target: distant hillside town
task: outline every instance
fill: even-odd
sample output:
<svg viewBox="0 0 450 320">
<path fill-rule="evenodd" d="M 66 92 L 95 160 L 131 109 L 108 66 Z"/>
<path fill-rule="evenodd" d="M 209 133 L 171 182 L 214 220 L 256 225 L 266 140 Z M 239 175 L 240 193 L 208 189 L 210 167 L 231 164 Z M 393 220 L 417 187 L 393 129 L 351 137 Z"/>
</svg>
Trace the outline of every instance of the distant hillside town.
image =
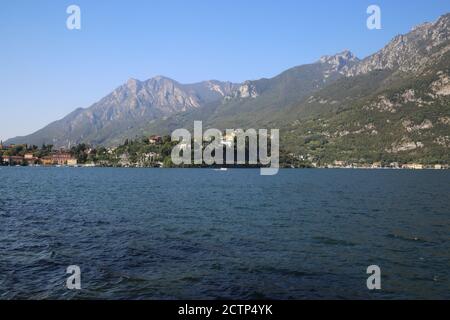
<svg viewBox="0 0 450 320">
<path fill-rule="evenodd" d="M 22 144 L 18 145 L 14 144 L 6 145 L 0 142 L 0 165 L 7 166 L 46 166 L 91 167 L 95 166 L 116 167 L 162 167 L 164 158 L 170 155 L 171 148 L 170 137 L 164 137 L 154 135 L 139 141 L 134 141 L 126 140 L 122 146 L 109 148 L 99 147 L 94 147 L 84 144 L 80 144 L 69 149 L 62 148 L 56 149 L 50 144 L 44 144 L 40 147 L 33 145 Z"/>
</svg>

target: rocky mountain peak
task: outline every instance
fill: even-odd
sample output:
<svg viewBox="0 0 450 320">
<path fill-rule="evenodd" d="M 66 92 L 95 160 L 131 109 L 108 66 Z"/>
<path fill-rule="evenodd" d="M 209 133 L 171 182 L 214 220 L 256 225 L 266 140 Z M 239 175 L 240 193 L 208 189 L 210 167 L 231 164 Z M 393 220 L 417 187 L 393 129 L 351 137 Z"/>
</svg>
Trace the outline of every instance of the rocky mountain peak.
<svg viewBox="0 0 450 320">
<path fill-rule="evenodd" d="M 138 79 L 133 78 L 129 78 L 127 81 L 127 85 L 134 85 L 140 82 Z"/>
<path fill-rule="evenodd" d="M 350 61 L 358 61 L 359 59 L 350 51 L 346 49 L 346 50 L 343 51 L 334 55 L 326 55 L 321 57 L 319 61 L 322 63 L 327 63 L 336 65 L 340 65 L 345 64 Z"/>
<path fill-rule="evenodd" d="M 338 72 L 344 74 L 352 66 L 360 61 L 350 50 L 345 50 L 341 52 L 331 56 L 327 55 L 320 58 L 319 63 L 325 64 L 329 65 L 329 70 L 327 71 L 328 75 L 331 72 Z"/>
<path fill-rule="evenodd" d="M 156 75 L 158 76 L 154 76 L 154 77 L 149 79 L 148 81 L 154 81 L 158 82 L 165 81 L 175 81 L 171 79 L 162 75 Z"/>
</svg>

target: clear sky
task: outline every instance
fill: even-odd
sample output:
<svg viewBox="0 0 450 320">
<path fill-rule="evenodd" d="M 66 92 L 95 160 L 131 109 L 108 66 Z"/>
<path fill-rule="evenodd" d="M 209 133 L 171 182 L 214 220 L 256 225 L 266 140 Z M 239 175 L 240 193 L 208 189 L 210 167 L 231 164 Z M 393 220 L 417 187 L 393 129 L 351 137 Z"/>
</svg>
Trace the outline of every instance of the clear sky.
<svg viewBox="0 0 450 320">
<path fill-rule="evenodd" d="M 290 67 L 316 61 L 320 56 L 348 49 L 361 58 L 379 50 L 395 35 L 408 32 L 414 25 L 435 20 L 442 14 L 450 12 L 450 0 L 344 0 L 338 1 L 314 0 L 230 0 L 226 1 L 206 0 L 108 0 L 29 0 L 2 0 L 0 6 L 0 139 L 4 140 L 13 136 L 29 134 L 79 107 L 88 107 L 131 77 L 144 80 L 157 75 L 165 75 L 183 83 L 213 79 L 239 82 L 245 80 L 273 76 Z M 366 26 L 367 7 L 372 4 L 380 5 L 382 15 L 382 30 L 368 30 Z M 76 3 L 81 9 L 81 30 L 66 29 L 67 7 Z"/>
</svg>

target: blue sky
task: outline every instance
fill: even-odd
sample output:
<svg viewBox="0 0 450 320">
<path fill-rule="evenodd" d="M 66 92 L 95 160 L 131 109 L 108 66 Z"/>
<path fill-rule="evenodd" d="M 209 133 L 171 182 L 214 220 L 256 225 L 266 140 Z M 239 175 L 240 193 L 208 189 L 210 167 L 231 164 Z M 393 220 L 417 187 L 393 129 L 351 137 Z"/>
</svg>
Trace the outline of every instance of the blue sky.
<svg viewBox="0 0 450 320">
<path fill-rule="evenodd" d="M 131 0 L 74 0 L 70 1 L 56 0 L 41 1 L 5 0 L 0 4 L 0 86 L 1 90 L 0 109 L 0 139 L 4 140 L 13 136 L 28 134 L 80 107 L 88 107 L 131 77 L 144 80 L 157 75 L 164 75 L 185 83 L 214 79 L 238 82 L 245 80 L 273 76 L 290 67 L 316 61 L 320 56 L 348 49 L 361 58 L 379 50 L 395 35 L 408 32 L 412 26 L 428 21 L 434 21 L 442 14 L 450 12 L 450 1 L 436 0 L 388 0 L 384 1 L 348 0 L 337 1 L 239 0 L 220 1 L 210 0 L 149 0 L 145 1 Z M 366 25 L 366 8 L 372 4 L 380 5 L 382 12 L 382 30 L 367 30 Z M 66 7 L 76 3 L 81 9 L 81 30 L 67 30 L 66 25 Z"/>
</svg>

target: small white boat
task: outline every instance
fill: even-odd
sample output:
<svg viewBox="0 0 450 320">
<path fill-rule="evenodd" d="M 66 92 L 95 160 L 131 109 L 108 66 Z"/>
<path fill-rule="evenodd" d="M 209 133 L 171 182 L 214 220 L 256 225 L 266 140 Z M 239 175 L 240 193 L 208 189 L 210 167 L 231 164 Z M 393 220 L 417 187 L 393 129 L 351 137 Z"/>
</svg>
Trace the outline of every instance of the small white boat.
<svg viewBox="0 0 450 320">
<path fill-rule="evenodd" d="M 226 171 L 229 169 L 227 168 L 222 168 L 218 169 L 214 169 L 214 171 Z"/>
</svg>

